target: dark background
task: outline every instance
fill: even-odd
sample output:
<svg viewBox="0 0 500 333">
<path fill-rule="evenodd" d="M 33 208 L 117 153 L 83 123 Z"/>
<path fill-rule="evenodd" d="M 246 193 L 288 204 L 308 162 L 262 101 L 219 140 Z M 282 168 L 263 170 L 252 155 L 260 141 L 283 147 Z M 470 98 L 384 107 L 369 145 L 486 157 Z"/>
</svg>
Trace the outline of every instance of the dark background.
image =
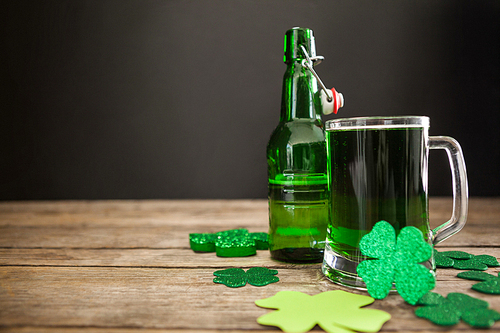
<svg viewBox="0 0 500 333">
<path fill-rule="evenodd" d="M 500 1 L 421 0 L 417 1 L 321 1 L 255 1 L 213 0 L 131 1 L 115 0 L 93 1 L 10 1 L 0 1 L 0 200 L 42 199 L 203 198 L 263 198 L 267 197 L 266 144 L 279 118 L 282 81 L 285 66 L 282 62 L 283 37 L 286 30 L 295 26 L 309 27 L 315 31 L 318 54 L 325 56 L 325 61 L 316 68 L 323 81 L 344 94 L 346 105 L 338 114 L 324 119 L 368 115 L 427 115 L 431 117 L 431 135 L 450 135 L 461 143 L 467 164 L 471 196 L 500 195 L 500 24 Z M 429 195 L 451 195 L 450 173 L 445 152 L 431 151 L 430 156 Z"/>
</svg>

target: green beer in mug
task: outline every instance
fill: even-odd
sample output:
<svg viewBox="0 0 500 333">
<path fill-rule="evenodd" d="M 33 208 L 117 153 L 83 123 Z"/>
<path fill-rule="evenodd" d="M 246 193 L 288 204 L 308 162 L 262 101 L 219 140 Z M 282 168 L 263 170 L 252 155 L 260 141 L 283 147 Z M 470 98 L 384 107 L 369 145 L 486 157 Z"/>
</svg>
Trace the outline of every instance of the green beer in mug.
<svg viewBox="0 0 500 333">
<path fill-rule="evenodd" d="M 382 220 L 389 222 L 395 229 L 397 234 L 405 226 L 414 226 L 420 230 L 429 244 L 437 244 L 460 230 L 466 223 L 468 199 L 466 170 L 460 146 L 454 139 L 447 137 L 428 137 L 429 117 L 412 117 L 366 117 L 331 120 L 327 122 L 328 189 L 330 196 L 330 215 L 322 271 L 329 279 L 339 284 L 361 288 L 365 287 L 361 278 L 357 276 L 356 269 L 358 263 L 366 259 L 360 252 L 359 241 L 365 234 L 369 233 L 375 224 Z M 428 191 L 428 149 L 445 149 L 448 153 L 452 170 L 454 205 L 454 211 L 451 220 L 432 231 L 429 224 Z M 434 269 L 432 259 L 424 265 Z"/>
</svg>

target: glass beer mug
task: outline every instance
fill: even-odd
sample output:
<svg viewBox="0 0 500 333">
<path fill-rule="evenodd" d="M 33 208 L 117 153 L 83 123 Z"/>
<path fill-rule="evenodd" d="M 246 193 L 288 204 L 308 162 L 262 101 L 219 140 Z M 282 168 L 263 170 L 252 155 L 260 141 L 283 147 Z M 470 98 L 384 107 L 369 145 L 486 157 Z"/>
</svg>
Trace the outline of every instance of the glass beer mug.
<svg viewBox="0 0 500 333">
<path fill-rule="evenodd" d="M 466 222 L 468 206 L 468 189 L 465 164 L 460 146 L 453 138 L 441 136 L 428 136 L 429 118 L 424 116 L 401 117 L 365 117 L 330 120 L 326 124 L 327 135 L 328 177 L 328 188 L 331 199 L 330 213 L 322 272 L 332 281 L 343 285 L 365 289 L 365 284 L 356 272 L 357 264 L 368 258 L 362 255 L 359 248 L 359 240 L 369 232 L 377 222 L 383 220 L 388 222 L 395 228 L 397 235 L 403 227 L 413 226 L 421 230 L 428 244 L 435 245 L 461 230 Z M 453 215 L 449 221 L 431 231 L 429 223 L 428 188 L 428 149 L 446 149 L 452 171 L 453 193 Z M 434 270 L 433 258 L 424 265 Z"/>
</svg>

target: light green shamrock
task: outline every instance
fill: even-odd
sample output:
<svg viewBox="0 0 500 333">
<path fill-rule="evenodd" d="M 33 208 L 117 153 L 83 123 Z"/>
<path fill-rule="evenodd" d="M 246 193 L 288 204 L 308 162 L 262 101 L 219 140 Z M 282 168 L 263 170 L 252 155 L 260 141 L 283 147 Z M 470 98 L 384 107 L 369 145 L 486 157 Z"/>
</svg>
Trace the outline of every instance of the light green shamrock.
<svg viewBox="0 0 500 333">
<path fill-rule="evenodd" d="M 363 236 L 359 244 L 362 254 L 372 258 L 362 261 L 357 268 L 357 272 L 366 284 L 369 294 L 376 299 L 384 299 L 390 291 L 394 281 L 396 289 L 403 299 L 410 304 L 415 305 L 420 298 L 435 287 L 435 276 L 429 269 L 419 264 L 431 258 L 433 251 L 432 246 L 425 242 L 421 231 L 414 227 L 409 226 L 402 228 L 397 238 L 394 228 L 387 221 L 379 221 L 373 228 L 371 232 Z"/>
<path fill-rule="evenodd" d="M 355 331 L 366 332 L 376 332 L 380 330 L 383 324 L 391 318 L 390 314 L 378 309 L 361 309 L 361 307 L 374 303 L 374 299 L 368 296 L 354 294 L 339 290 L 334 290 L 321 293 L 313 296 L 295 291 L 281 291 L 271 297 L 255 301 L 257 306 L 279 310 L 260 316 L 257 320 L 258 324 L 276 326 L 286 332 L 306 332 L 312 329 L 316 324 L 329 333 L 351 333 Z"/>
</svg>

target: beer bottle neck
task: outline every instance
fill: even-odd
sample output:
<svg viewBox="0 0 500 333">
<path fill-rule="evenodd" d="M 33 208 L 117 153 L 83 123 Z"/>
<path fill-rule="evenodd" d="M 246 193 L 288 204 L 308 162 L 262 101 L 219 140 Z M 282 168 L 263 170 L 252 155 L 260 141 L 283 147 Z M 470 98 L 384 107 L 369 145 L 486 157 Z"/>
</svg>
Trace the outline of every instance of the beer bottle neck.
<svg viewBox="0 0 500 333">
<path fill-rule="evenodd" d="M 316 113 L 315 102 L 315 97 L 318 90 L 317 80 L 309 70 L 301 65 L 302 60 L 306 59 L 305 51 L 310 58 L 316 56 L 316 50 L 314 37 L 311 29 L 296 27 L 287 31 L 285 35 L 284 46 L 284 55 L 283 60 L 287 67 L 284 77 L 283 84 L 280 122 L 287 122 L 296 119 L 308 119 L 321 121 L 320 115 Z"/>
<path fill-rule="evenodd" d="M 287 69 L 284 75 L 283 84 L 280 122 L 287 122 L 296 119 L 312 119 L 321 121 L 320 114 L 316 112 L 316 107 L 315 102 L 318 89 L 316 79 L 308 69 L 304 68 L 299 61 L 292 61 L 287 64 Z"/>
</svg>

